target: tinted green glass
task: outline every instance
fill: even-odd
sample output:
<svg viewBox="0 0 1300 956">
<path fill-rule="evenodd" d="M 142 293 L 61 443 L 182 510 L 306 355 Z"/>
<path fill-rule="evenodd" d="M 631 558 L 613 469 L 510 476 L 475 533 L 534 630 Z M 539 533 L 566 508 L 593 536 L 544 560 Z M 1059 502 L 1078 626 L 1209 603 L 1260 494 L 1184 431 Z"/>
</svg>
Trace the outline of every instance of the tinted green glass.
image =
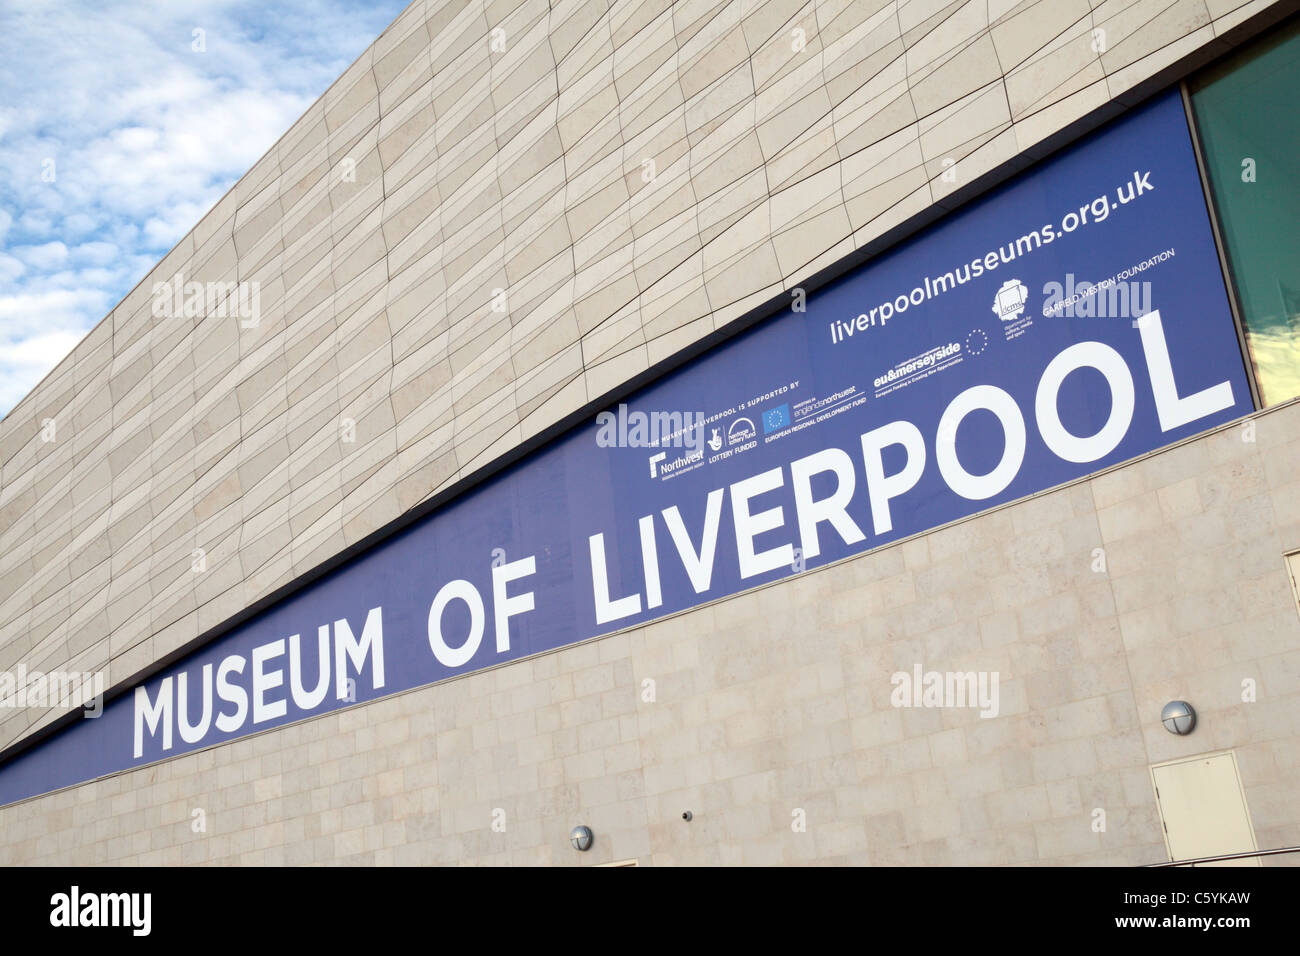
<svg viewBox="0 0 1300 956">
<path fill-rule="evenodd" d="M 1300 108 L 1300 24 L 1293 23 L 1241 51 L 1191 83 L 1191 96 L 1217 215 L 1242 313 L 1247 342 L 1264 405 L 1272 405 L 1300 395 Z"/>
</svg>

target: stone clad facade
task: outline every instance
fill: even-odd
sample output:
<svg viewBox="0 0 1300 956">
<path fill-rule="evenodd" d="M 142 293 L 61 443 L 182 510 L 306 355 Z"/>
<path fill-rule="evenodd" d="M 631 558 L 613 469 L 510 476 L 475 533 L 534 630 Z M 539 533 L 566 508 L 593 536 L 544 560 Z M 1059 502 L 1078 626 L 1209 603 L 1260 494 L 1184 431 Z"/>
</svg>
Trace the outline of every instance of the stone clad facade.
<svg viewBox="0 0 1300 956">
<path fill-rule="evenodd" d="M 878 250 L 1269 25 L 1294 5 L 1226 0 L 977 2 L 463 3 L 417 0 L 78 347 L 0 425 L 0 668 L 102 670 L 120 686 L 249 612 L 415 510 L 456 492 L 715 335 L 757 317 L 858 250 Z M 1185 754 L 1234 749 L 1260 847 L 1300 844 L 1300 624 L 1283 554 L 1300 547 L 1300 408 L 1285 405 L 1216 431 L 1111 471 L 886 548 L 658 622 L 0 809 L 0 862 L 453 863 L 1150 863 L 1166 858 L 1147 765 Z M 1002 718 L 889 706 L 889 686 L 869 678 L 921 659 L 1004 674 Z M 183 281 L 258 283 L 258 316 L 157 317 L 155 284 Z M 1179 695 L 1197 699 L 1203 728 L 1186 740 L 1166 734 L 1152 714 Z M 0 713 L 0 745 L 16 744 L 58 713 Z M 581 821 L 598 834 L 591 854 L 571 851 L 567 831 Z M 1257 702 L 1241 703 L 1244 678 L 1258 682 Z"/>
</svg>

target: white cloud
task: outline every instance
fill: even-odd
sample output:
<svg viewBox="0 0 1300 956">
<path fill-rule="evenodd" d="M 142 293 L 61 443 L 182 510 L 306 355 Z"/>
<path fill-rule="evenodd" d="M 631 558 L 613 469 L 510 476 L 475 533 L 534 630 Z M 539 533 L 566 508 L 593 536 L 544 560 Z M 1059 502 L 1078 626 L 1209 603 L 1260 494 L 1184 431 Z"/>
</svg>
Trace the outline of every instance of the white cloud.
<svg viewBox="0 0 1300 956">
<path fill-rule="evenodd" d="M 41 245 L 12 247 L 11 252 L 24 263 L 31 268 L 42 271 L 49 271 L 64 264 L 68 255 L 68 248 L 63 242 L 53 241 Z"/>
<path fill-rule="evenodd" d="M 81 340 L 81 336 L 67 332 L 55 332 L 28 338 L 6 354 L 6 360 L 9 364 L 47 370 L 51 368 L 68 355 Z"/>
<path fill-rule="evenodd" d="M 4 253 L 0 253 L 0 280 L 7 283 L 15 280 L 25 272 L 26 268 L 21 261 L 11 255 Z"/>
<path fill-rule="evenodd" d="M 92 241 L 76 245 L 71 251 L 71 256 L 77 264 L 89 266 L 101 266 L 110 264 L 119 254 L 119 249 L 114 243 L 105 241 Z"/>
</svg>

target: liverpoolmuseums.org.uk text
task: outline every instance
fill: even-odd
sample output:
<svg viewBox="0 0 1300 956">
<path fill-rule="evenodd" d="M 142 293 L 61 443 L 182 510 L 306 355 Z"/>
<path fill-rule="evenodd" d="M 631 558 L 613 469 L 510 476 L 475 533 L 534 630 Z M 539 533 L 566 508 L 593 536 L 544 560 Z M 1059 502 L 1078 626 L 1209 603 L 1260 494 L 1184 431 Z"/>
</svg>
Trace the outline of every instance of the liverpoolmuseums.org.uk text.
<svg viewBox="0 0 1300 956">
<path fill-rule="evenodd" d="M 831 342 L 838 344 L 858 331 L 884 324 L 892 317 L 905 311 L 910 306 L 917 306 L 1002 264 L 1008 263 L 1054 241 L 1061 235 L 1070 233 L 1083 226 L 1104 221 L 1112 211 L 1155 189 L 1150 180 L 1150 172 L 1135 171 L 1131 179 L 1115 190 L 1115 201 L 1105 194 L 1063 216 L 1059 228 L 1050 222 L 1021 236 L 1012 242 L 934 278 L 928 276 L 908 294 L 901 294 L 892 301 L 886 301 L 850 320 L 835 320 L 830 323 Z"/>
</svg>

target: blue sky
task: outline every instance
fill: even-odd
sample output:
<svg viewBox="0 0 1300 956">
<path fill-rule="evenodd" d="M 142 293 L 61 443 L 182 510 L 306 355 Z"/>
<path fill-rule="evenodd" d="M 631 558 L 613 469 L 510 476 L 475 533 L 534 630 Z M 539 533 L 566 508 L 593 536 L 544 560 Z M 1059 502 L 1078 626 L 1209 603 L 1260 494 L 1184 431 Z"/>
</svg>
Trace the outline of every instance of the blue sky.
<svg viewBox="0 0 1300 956">
<path fill-rule="evenodd" d="M 5 0 L 0 6 L 0 417 L 7 413 L 164 255 L 407 5 L 408 0 L 238 0 Z M 196 50 L 195 30 L 203 30 L 203 51 Z"/>
</svg>

